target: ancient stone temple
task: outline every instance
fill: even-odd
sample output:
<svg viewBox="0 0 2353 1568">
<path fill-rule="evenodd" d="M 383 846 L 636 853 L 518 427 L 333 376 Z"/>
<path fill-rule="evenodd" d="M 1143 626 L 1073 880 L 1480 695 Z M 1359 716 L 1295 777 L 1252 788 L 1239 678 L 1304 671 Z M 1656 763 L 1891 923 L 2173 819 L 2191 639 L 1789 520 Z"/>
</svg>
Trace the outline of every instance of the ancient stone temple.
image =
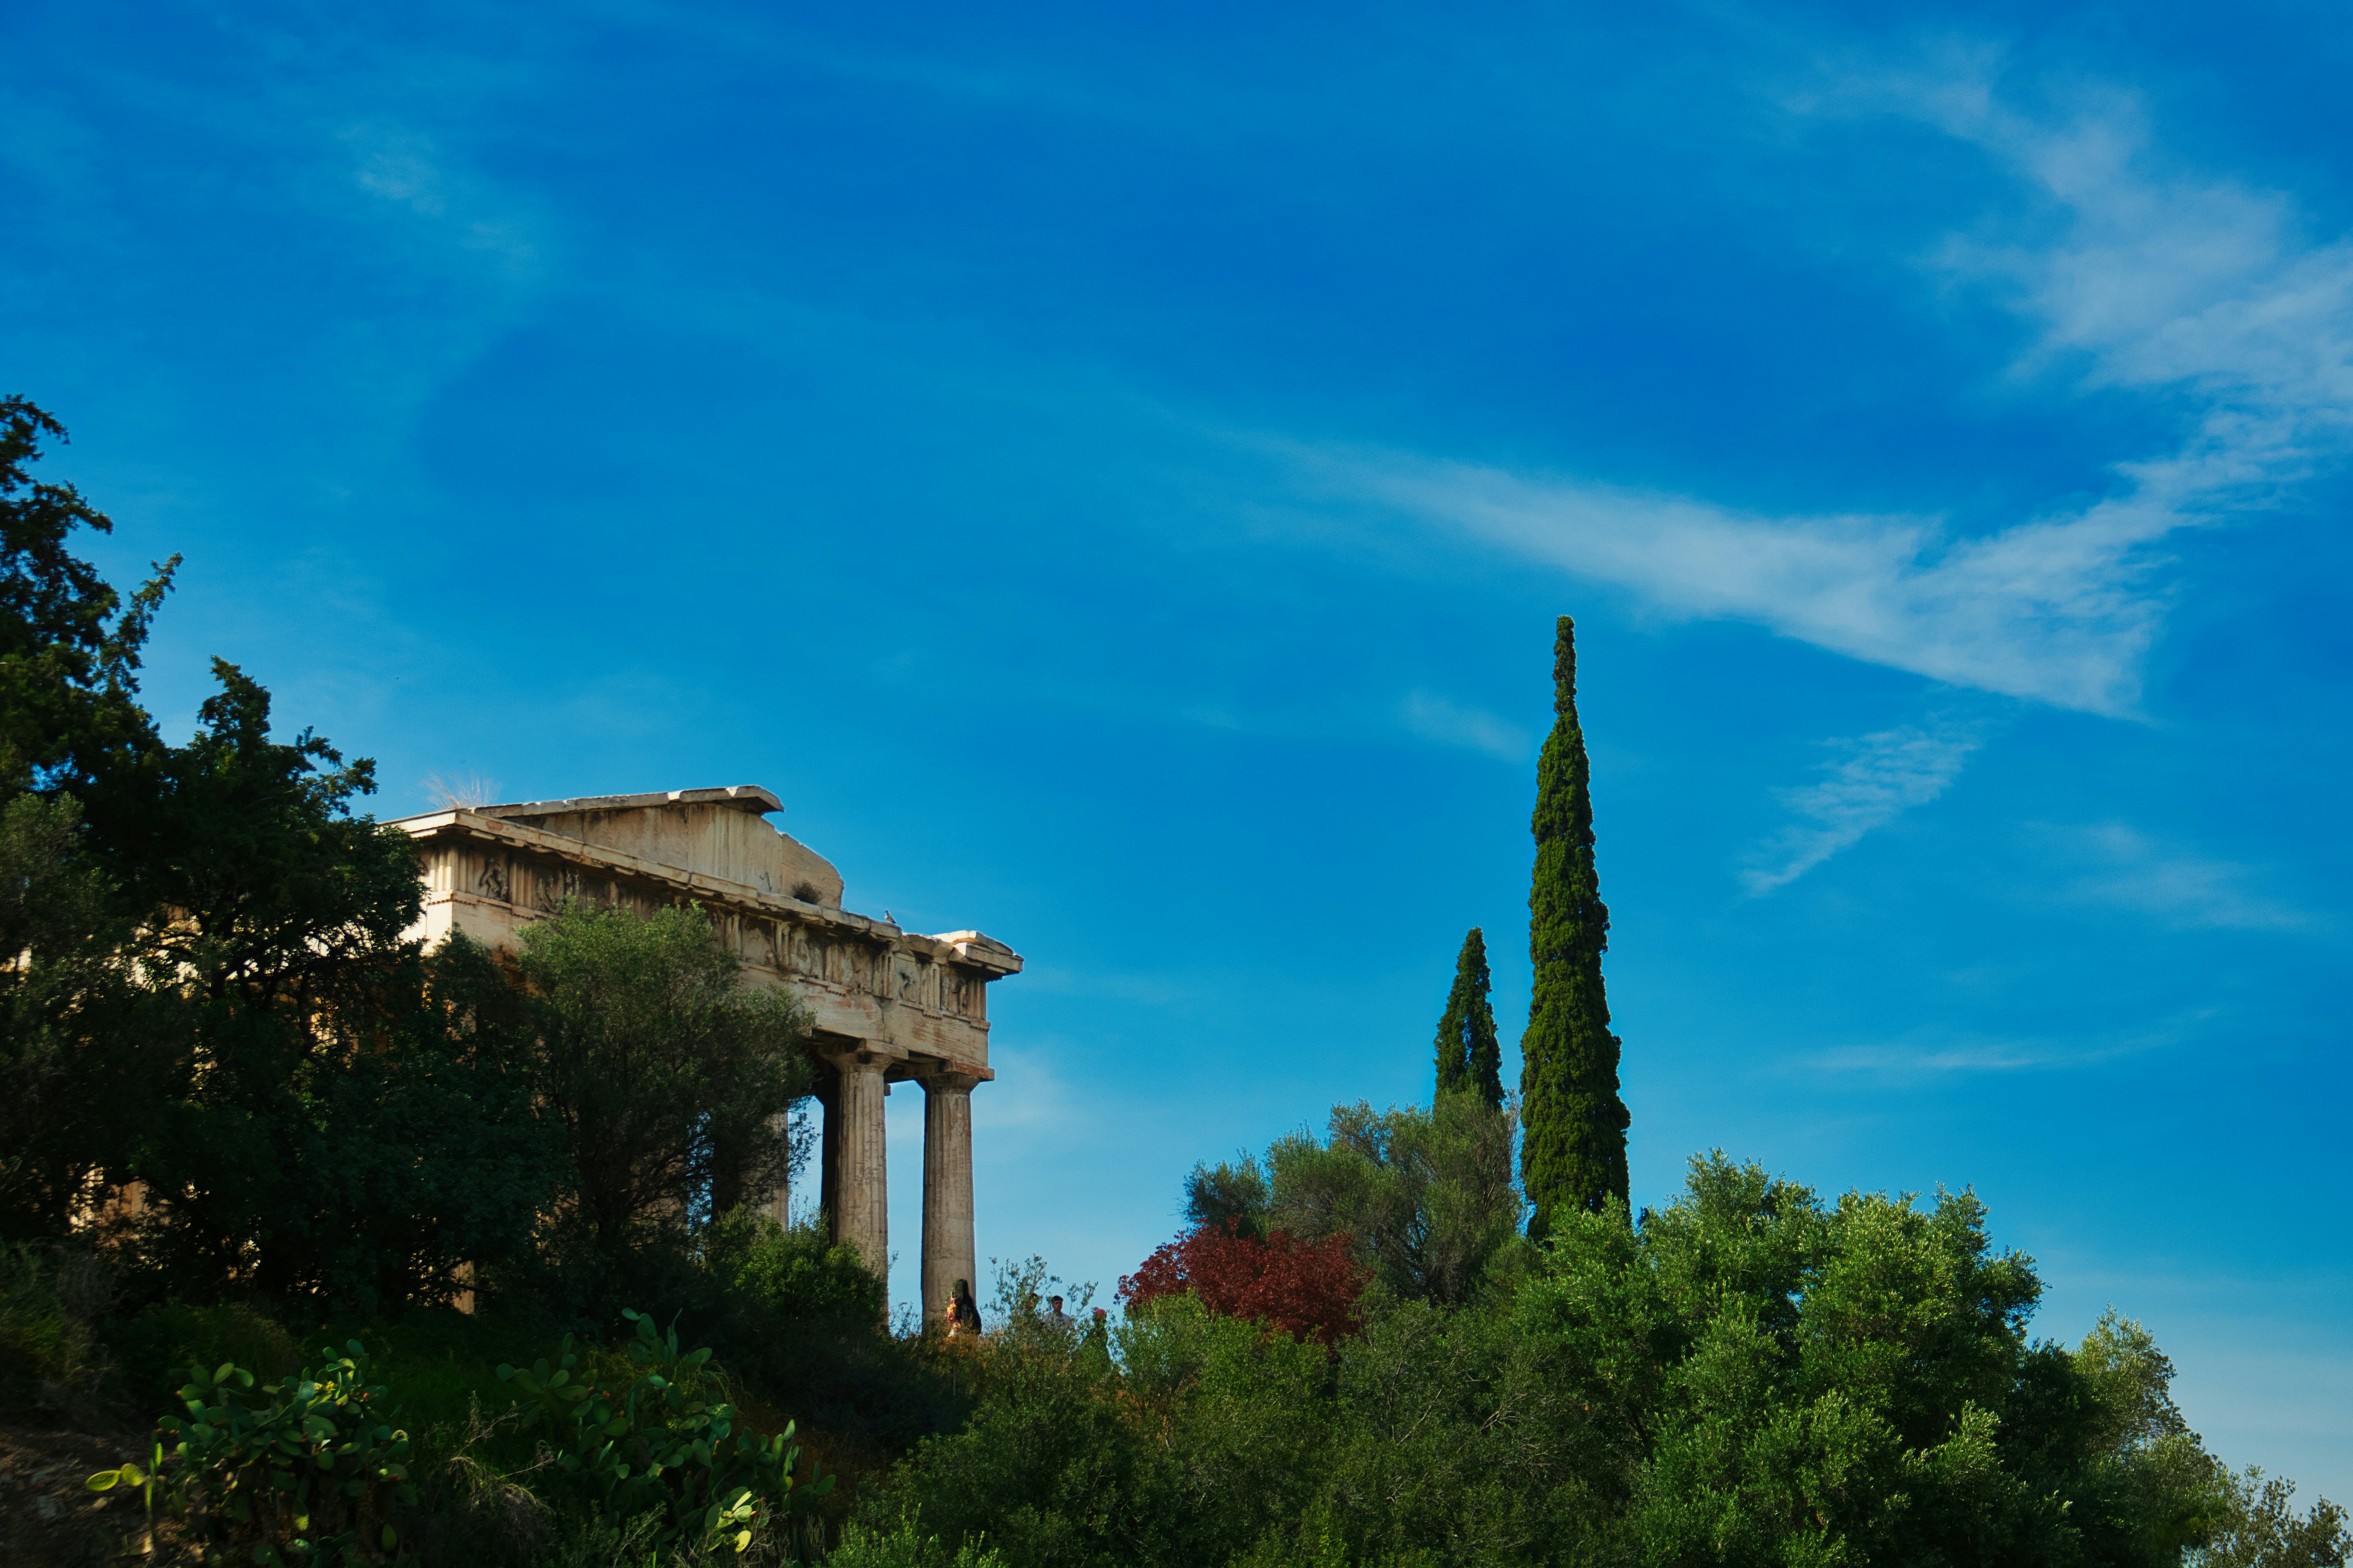
<svg viewBox="0 0 2353 1568">
<path fill-rule="evenodd" d="M 987 984 L 1023 967 L 1010 948 L 974 930 L 924 936 L 842 908 L 843 880 L 831 864 L 765 820 L 782 802 L 763 787 L 737 786 L 448 809 L 397 821 L 417 843 L 425 877 L 422 934 L 429 945 L 458 931 L 493 947 L 511 945 L 518 928 L 574 900 L 643 910 L 691 900 L 709 913 L 721 941 L 741 954 L 752 982 L 789 988 L 811 1012 L 823 1122 L 820 1201 L 838 1237 L 855 1245 L 879 1271 L 889 1266 L 884 1100 L 893 1084 L 915 1082 L 926 1096 L 921 1286 L 927 1321 L 941 1313 L 956 1278 L 976 1280 L 969 1094 L 994 1075 L 988 1067 Z M 781 1220 L 787 1194 L 776 1194 L 770 1205 Z"/>
</svg>

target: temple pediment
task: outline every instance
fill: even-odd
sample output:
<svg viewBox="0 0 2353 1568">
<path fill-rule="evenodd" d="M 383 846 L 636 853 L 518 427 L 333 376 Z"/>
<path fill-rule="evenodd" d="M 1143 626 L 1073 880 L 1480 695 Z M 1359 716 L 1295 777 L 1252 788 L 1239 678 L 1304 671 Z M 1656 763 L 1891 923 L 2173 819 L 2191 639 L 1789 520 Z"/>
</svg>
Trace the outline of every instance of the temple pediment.
<svg viewBox="0 0 2353 1568">
<path fill-rule="evenodd" d="M 882 1062 L 892 1079 L 917 1078 L 944 1069 L 988 1079 L 987 984 L 1022 967 L 1022 959 L 1007 945 L 972 929 L 926 936 L 843 908 L 843 880 L 832 863 L 765 821 L 782 804 L 768 789 L 737 786 L 458 807 L 397 820 L 417 844 L 426 887 L 419 936 L 431 944 L 458 931 L 493 947 L 511 945 L 522 927 L 573 902 L 641 910 L 693 900 L 710 914 L 719 940 L 741 955 L 752 982 L 788 986 L 807 1005 L 824 1050 L 854 1049 Z"/>
<path fill-rule="evenodd" d="M 481 806 L 475 812 L 623 852 L 640 860 L 712 876 L 773 894 L 786 894 L 811 903 L 840 907 L 844 881 L 833 864 L 764 819 L 766 814 L 782 811 L 784 803 L 773 792 L 758 786 L 742 785 Z"/>
</svg>

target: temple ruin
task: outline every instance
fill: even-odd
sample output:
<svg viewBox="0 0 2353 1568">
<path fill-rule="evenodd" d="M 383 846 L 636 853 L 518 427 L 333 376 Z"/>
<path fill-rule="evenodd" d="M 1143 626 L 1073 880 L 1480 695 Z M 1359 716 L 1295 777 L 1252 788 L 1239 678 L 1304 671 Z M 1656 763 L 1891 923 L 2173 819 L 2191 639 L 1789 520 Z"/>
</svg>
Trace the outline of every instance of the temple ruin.
<svg viewBox="0 0 2353 1568">
<path fill-rule="evenodd" d="M 458 931 L 491 947 L 512 946 L 518 928 L 575 901 L 643 910 L 692 900 L 709 914 L 720 941 L 740 954 L 751 982 L 789 988 L 810 1011 L 823 1122 L 820 1204 L 836 1237 L 855 1247 L 879 1273 L 889 1264 L 884 1101 L 892 1083 L 916 1081 L 925 1093 L 922 1274 L 925 1321 L 938 1317 L 956 1279 L 976 1280 L 970 1091 L 988 1079 L 987 986 L 1023 966 L 1012 949 L 974 930 L 924 936 L 842 908 L 843 879 L 831 864 L 764 819 L 783 803 L 765 788 L 739 786 L 453 808 L 396 820 L 417 843 L 424 872 L 423 937 L 429 947 Z M 779 1191 L 767 1205 L 783 1221 L 788 1194 Z"/>
</svg>

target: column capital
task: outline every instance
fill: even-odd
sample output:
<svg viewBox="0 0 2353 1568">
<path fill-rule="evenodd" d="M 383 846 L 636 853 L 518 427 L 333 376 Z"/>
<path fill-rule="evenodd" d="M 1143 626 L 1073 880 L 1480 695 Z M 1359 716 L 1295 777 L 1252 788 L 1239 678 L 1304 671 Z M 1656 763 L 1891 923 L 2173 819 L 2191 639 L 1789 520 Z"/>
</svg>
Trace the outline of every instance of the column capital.
<svg viewBox="0 0 2353 1568">
<path fill-rule="evenodd" d="M 950 1069 L 944 1069 L 922 1075 L 919 1079 L 928 1096 L 934 1094 L 967 1094 L 979 1084 L 987 1080 L 978 1074 Z"/>
</svg>

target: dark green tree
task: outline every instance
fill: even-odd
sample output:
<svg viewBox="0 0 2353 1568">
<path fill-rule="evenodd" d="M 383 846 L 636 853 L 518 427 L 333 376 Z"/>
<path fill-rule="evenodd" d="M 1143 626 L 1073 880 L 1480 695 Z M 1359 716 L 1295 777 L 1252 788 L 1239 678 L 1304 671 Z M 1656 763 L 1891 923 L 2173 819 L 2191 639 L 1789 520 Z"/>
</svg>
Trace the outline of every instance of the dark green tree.
<svg viewBox="0 0 2353 1568">
<path fill-rule="evenodd" d="M 55 1240 L 69 1234 L 76 1213 L 127 1175 L 153 1112 L 185 1070 L 186 1043 L 182 1010 L 174 998 L 142 984 L 142 959 L 153 952 L 134 921 L 118 911 L 111 889 L 86 854 L 78 800 L 22 794 L 0 805 L 0 951 L 15 958 L 0 966 L 0 1240 Z"/>
<path fill-rule="evenodd" d="M 565 1143 L 569 1259 L 615 1279 L 666 1253 L 692 1223 L 759 1199 L 783 1184 L 794 1163 L 786 1113 L 809 1087 L 807 1012 L 785 994 L 744 985 L 739 954 L 716 942 L 709 918 L 697 907 L 669 907 L 649 913 L 575 905 L 520 932 L 522 974 L 532 992 L 539 1045 L 537 1092 Z"/>
<path fill-rule="evenodd" d="M 150 1110 L 163 1097 L 177 1044 L 172 1010 L 140 985 L 140 911 L 124 900 L 94 857 L 82 799 L 94 782 L 134 767 L 159 746 L 152 724 L 137 702 L 136 669 L 152 616 L 164 594 L 176 559 L 127 602 L 71 549 L 76 529 L 110 532 L 112 523 L 72 487 L 33 479 L 44 442 L 67 439 L 60 424 L 25 397 L 0 397 L 0 1236 L 55 1238 L 107 1183 L 121 1180 Z"/>
<path fill-rule="evenodd" d="M 1393 1298 L 1458 1306 L 1478 1295 L 1500 1264 L 1507 1276 L 1519 1262 L 1517 1228 L 1525 1207 L 1512 1176 L 1513 1119 L 1466 1092 L 1438 1095 L 1432 1106 L 1374 1110 L 1367 1103 L 1334 1107 L 1324 1142 L 1303 1131 L 1278 1140 L 1267 1152 L 1268 1190 L 1265 1226 L 1311 1242 L 1344 1233 Z"/>
<path fill-rule="evenodd" d="M 1439 1026 L 1436 1046 L 1436 1089 L 1439 1094 L 1465 1089 L 1476 1091 L 1491 1109 L 1501 1109 L 1504 1098 L 1500 1078 L 1500 1044 L 1490 1002 L 1491 980 L 1482 929 L 1471 929 L 1458 956 L 1457 973 Z"/>
<path fill-rule="evenodd" d="M 1198 1162 L 1187 1178 L 1184 1215 L 1191 1227 L 1262 1237 L 1265 1233 L 1270 1191 L 1265 1173 L 1255 1156 L 1245 1150 L 1231 1163 L 1222 1162 L 1214 1167 Z"/>
<path fill-rule="evenodd" d="M 154 746 L 153 725 L 137 703 L 135 672 L 151 620 L 179 559 L 159 565 L 156 577 L 124 602 L 92 566 L 69 552 L 69 537 L 78 527 L 108 533 L 112 522 L 69 485 L 37 482 L 29 474 L 45 437 L 63 443 L 67 433 L 51 416 L 21 396 L 0 397 L 0 798 L 28 789 L 78 789 L 115 763 Z"/>
<path fill-rule="evenodd" d="M 1534 1211 L 1529 1234 L 1539 1241 L 1552 1232 L 1563 1209 L 1598 1212 L 1613 1198 L 1623 1205 L 1630 1192 L 1625 1144 L 1630 1116 L 1620 1096 L 1620 1039 L 1610 1031 L 1601 966 L 1608 933 L 1608 911 L 1598 892 L 1588 759 L 1576 708 L 1574 622 L 1565 615 L 1557 621 L 1556 652 L 1556 723 L 1541 752 L 1533 828 L 1536 847 L 1530 898 L 1530 946 L 1535 973 L 1530 1017 L 1523 1040 L 1523 1184 Z"/>
<path fill-rule="evenodd" d="M 130 906 L 144 911 L 142 967 L 176 1005 L 183 1041 L 177 1084 L 161 1100 L 132 1170 L 148 1190 L 141 1247 L 168 1287 L 193 1298 L 234 1287 L 269 1301 L 370 1313 L 448 1296 L 465 1261 L 491 1267 L 530 1247 L 533 1223 L 560 1190 L 552 1132 L 535 1108 L 534 1026 L 487 954 L 459 946 L 425 958 L 406 934 L 421 907 L 417 859 L 406 835 L 351 810 L 373 786 L 373 769 L 306 730 L 289 742 L 272 738 L 269 693 L 233 666 L 216 661 L 220 689 L 202 706 L 199 733 L 112 773 L 92 791 L 92 834 Z"/>
<path fill-rule="evenodd" d="M 307 729 L 289 743 L 271 738 L 271 695 L 235 666 L 216 658 L 212 669 L 220 689 L 200 708 L 200 731 L 186 745 L 159 750 L 90 793 L 88 817 L 105 863 L 136 909 L 171 911 L 155 934 L 168 964 L 204 997 L 257 1015 L 303 1012 L 333 1003 L 346 987 L 368 983 L 379 963 L 397 952 L 422 904 L 416 855 L 406 834 L 353 813 L 353 803 L 375 790 L 373 760 L 344 761 L 332 744 Z"/>
</svg>

